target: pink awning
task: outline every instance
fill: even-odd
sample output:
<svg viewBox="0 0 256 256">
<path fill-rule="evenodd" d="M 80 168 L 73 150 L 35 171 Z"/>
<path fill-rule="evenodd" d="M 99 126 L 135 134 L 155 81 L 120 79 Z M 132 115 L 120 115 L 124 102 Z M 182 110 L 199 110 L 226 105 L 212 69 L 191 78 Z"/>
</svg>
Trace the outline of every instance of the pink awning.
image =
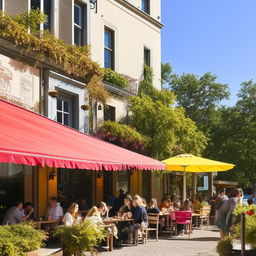
<svg viewBox="0 0 256 256">
<path fill-rule="evenodd" d="M 45 166 L 62 168 L 100 170 L 128 170 L 132 169 L 143 170 L 165 170 L 165 164 L 153 159 L 105 142 L 67 127 L 47 118 L 7 102 L 0 100 L 0 162 L 21 164 L 44 167 Z"/>
</svg>

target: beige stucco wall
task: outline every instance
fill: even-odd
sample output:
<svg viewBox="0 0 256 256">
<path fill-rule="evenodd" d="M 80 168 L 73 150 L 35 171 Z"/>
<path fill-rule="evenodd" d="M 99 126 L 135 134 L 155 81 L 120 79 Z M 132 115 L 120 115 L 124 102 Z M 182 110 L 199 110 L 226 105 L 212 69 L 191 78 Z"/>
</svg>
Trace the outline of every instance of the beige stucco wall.
<svg viewBox="0 0 256 256">
<path fill-rule="evenodd" d="M 127 118 L 127 99 L 125 98 L 116 97 L 112 95 L 111 95 L 107 102 L 107 105 L 117 108 L 115 109 L 116 121 L 116 122 L 125 121 L 124 119 Z M 104 120 L 104 111 L 101 110 L 97 110 L 97 123 L 98 127 Z"/>
<path fill-rule="evenodd" d="M 151 16 L 155 19 L 160 21 L 161 17 L 161 0 L 149 0 L 150 6 L 150 16 Z M 140 9 L 141 9 L 141 5 L 142 1 L 140 0 L 127 0 L 127 2 L 131 3 L 131 4 Z"/>
<path fill-rule="evenodd" d="M 122 73 L 138 80 L 142 79 L 142 75 L 144 60 L 144 47 L 151 49 L 151 65 L 154 71 L 154 86 L 160 89 L 161 64 L 161 40 L 160 29 L 143 18 L 118 3 L 114 0 L 105 0 L 98 3 L 98 13 L 91 12 L 91 48 L 92 58 L 103 66 L 104 62 L 104 25 L 115 31 L 115 70 L 120 73 Z M 159 16 L 160 10 L 160 0 L 151 0 L 151 12 L 153 16 Z M 138 3 L 134 0 L 134 5 L 139 7 Z"/>
</svg>

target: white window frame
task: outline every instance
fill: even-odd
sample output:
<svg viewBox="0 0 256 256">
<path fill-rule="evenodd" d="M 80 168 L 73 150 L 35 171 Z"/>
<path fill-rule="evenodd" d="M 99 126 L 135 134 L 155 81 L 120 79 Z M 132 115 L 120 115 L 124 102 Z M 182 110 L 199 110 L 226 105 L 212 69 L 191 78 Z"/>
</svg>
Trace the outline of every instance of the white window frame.
<svg viewBox="0 0 256 256">
<path fill-rule="evenodd" d="M 116 65 L 115 64 L 115 36 L 116 38 L 115 30 L 114 30 L 107 26 L 104 26 L 104 67 L 105 65 L 105 50 L 109 51 L 110 53 L 111 51 L 112 62 L 111 69 L 115 70 Z M 107 47 L 105 44 L 105 32 L 107 31 L 111 33 L 111 36 L 112 48 Z"/>
<path fill-rule="evenodd" d="M 84 37 L 83 33 L 85 33 L 84 29 L 85 29 L 83 24 L 83 26 L 79 25 L 85 22 L 82 20 L 83 12 L 83 7 L 80 5 L 74 2 L 74 3 L 73 7 L 74 5 L 73 14 L 76 6 L 77 8 L 78 6 L 79 12 L 79 22 L 80 24 L 75 23 L 75 16 L 73 16 L 73 42 L 75 45 L 75 29 L 79 29 L 80 33 L 80 44 L 79 46 L 85 45 L 86 44 L 82 41 L 85 41 L 83 37 Z"/>
<path fill-rule="evenodd" d="M 40 10 L 43 14 L 44 12 L 44 0 L 40 0 Z M 28 0 L 28 9 L 30 12 L 31 8 L 31 0 Z M 44 23 L 40 23 L 40 30 L 44 30 Z M 53 6 L 51 6 L 51 15 L 52 16 L 53 16 Z M 51 30 L 53 26 L 52 25 L 51 23 L 50 30 Z M 51 21 L 52 19 L 52 17 L 51 17 Z"/>
<path fill-rule="evenodd" d="M 61 124 L 65 125 L 71 127 L 73 127 L 73 106 L 72 106 L 73 104 L 72 99 L 65 98 L 65 96 L 61 96 L 57 98 L 58 101 L 58 99 L 62 101 L 62 109 L 60 110 L 58 110 L 57 105 L 56 103 L 56 119 L 59 112 L 60 113 L 62 114 L 62 122 Z M 66 112 L 64 109 L 64 101 L 65 101 L 69 103 L 69 108 L 70 106 L 69 112 Z M 69 124 L 67 125 L 64 122 L 64 115 L 67 114 L 68 116 L 68 120 Z"/>
</svg>

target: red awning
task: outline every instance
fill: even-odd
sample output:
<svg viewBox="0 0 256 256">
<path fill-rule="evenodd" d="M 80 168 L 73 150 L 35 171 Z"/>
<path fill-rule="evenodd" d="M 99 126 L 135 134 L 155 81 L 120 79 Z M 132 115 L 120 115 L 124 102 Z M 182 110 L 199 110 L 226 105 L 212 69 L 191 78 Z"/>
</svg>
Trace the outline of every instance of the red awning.
<svg viewBox="0 0 256 256">
<path fill-rule="evenodd" d="M 88 135 L 84 134 L 60 124 L 47 118 L 7 102 L 0 100 L 0 162 L 21 164 L 37 166 L 41 167 L 45 166 L 62 168 L 81 169 L 104 170 L 128 170 L 134 168 L 138 170 L 161 170 L 165 169 L 165 164 L 148 157 L 138 154 L 117 146 L 108 143 Z"/>
</svg>

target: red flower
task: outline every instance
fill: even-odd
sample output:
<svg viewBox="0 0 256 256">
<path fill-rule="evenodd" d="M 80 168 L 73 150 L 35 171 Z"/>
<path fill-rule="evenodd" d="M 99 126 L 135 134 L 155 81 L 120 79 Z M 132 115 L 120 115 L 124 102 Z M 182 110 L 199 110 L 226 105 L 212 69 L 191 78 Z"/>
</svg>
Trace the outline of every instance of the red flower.
<svg viewBox="0 0 256 256">
<path fill-rule="evenodd" d="M 246 213 L 247 215 L 251 216 L 255 213 L 251 211 L 247 211 Z"/>
</svg>

